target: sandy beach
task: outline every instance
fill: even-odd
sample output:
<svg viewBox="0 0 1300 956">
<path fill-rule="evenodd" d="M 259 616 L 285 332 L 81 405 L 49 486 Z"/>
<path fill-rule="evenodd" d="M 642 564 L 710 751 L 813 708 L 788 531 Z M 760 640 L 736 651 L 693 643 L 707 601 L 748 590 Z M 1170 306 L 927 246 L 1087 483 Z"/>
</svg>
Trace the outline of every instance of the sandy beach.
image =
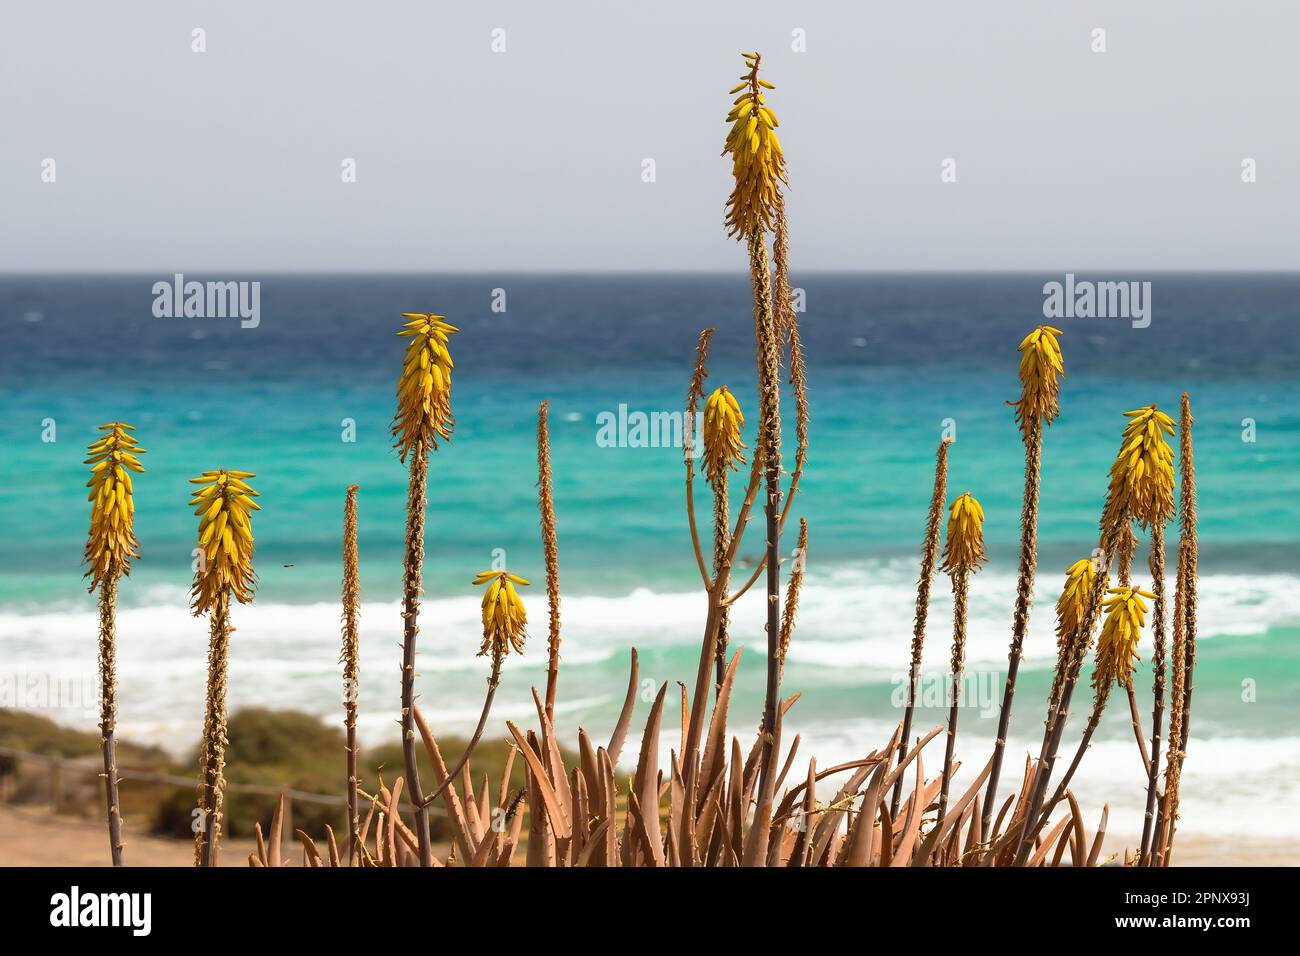
<svg viewBox="0 0 1300 956">
<path fill-rule="evenodd" d="M 5 834 L 0 849 L 0 866 L 70 866 L 83 867 L 108 866 L 110 862 L 105 828 L 100 820 L 65 815 L 55 816 L 47 807 L 0 805 L 0 833 Z M 194 848 L 191 841 L 149 835 L 129 826 L 126 831 L 124 852 L 130 866 L 193 866 Z M 249 853 L 256 849 L 252 840 L 222 840 L 221 855 L 227 865 L 245 865 Z"/>
<path fill-rule="evenodd" d="M 0 866 L 109 866 L 104 830 L 99 821 L 68 816 L 54 816 L 46 807 L 0 806 L 0 833 L 5 834 L 0 856 Z M 1179 834 L 1174 866 L 1293 866 L 1300 862 L 1300 840 L 1266 840 L 1253 837 L 1198 837 L 1193 834 Z M 125 852 L 129 866 L 192 866 L 194 846 L 188 841 L 152 836 L 128 827 Z M 222 857 L 227 866 L 243 865 L 255 847 L 251 840 L 223 840 Z M 1106 843 L 1106 853 L 1121 853 L 1124 846 L 1136 844 L 1136 836 L 1108 836 Z M 298 844 L 285 839 L 285 852 L 294 866 L 300 863 Z"/>
</svg>

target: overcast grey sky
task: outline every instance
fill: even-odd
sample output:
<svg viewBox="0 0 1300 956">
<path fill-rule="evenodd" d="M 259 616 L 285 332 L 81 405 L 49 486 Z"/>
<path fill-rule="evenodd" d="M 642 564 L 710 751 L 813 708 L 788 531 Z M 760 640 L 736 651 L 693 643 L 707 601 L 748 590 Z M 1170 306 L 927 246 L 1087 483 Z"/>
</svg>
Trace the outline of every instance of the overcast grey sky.
<svg viewBox="0 0 1300 956">
<path fill-rule="evenodd" d="M 790 166 L 794 266 L 803 269 L 1117 269 L 1293 269 L 1300 249 L 1300 124 L 1296 120 L 1300 6 L 1292 2 L 1009 2 L 719 2 L 712 0 L 494 2 L 64 2 L 0 6 L 0 270 L 569 270 L 740 269 L 744 261 L 720 227 L 729 169 L 719 153 L 741 50 L 762 50 Z M 191 52 L 193 29 L 206 30 L 206 53 Z M 957 182 L 941 182 L 941 163 L 956 160 Z M 1246 157 L 1257 162 L 1257 183 L 1241 182 Z M 346 158 L 356 160 L 357 182 L 341 182 Z M 505 29 L 505 53 L 492 52 L 493 28 Z M 1091 52 L 1097 27 L 1106 30 L 1106 53 Z M 45 159 L 54 159 L 56 182 L 41 182 Z M 645 158 L 655 160 L 655 182 L 641 181 Z M 791 49 L 795 30 L 804 30 L 806 52 Z"/>
</svg>

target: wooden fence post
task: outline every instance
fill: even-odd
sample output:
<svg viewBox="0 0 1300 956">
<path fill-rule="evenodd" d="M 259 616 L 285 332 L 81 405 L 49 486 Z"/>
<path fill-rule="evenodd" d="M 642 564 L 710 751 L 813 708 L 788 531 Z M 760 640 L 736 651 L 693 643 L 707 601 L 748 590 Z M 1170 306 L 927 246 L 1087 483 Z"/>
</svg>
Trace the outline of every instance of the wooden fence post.
<svg viewBox="0 0 1300 956">
<path fill-rule="evenodd" d="M 50 782 L 50 798 L 54 811 L 59 812 L 64 802 L 64 762 L 62 756 L 56 756 L 51 759 L 49 766 Z"/>
</svg>

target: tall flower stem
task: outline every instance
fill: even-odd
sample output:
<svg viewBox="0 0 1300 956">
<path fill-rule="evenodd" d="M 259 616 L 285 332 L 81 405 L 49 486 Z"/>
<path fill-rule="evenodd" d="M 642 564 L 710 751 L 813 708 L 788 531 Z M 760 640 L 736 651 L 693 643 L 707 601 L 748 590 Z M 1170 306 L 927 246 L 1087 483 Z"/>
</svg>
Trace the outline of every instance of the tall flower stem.
<svg viewBox="0 0 1300 956">
<path fill-rule="evenodd" d="M 937 451 L 934 483 L 922 552 L 921 568 L 918 584 L 909 670 L 908 695 L 898 750 L 898 759 L 901 764 L 908 750 L 922 661 L 931 585 L 939 550 L 942 513 L 946 499 L 947 455 L 951 439 L 946 437 L 940 443 Z M 890 812 L 891 819 L 897 818 L 904 778 L 900 774 L 893 791 Z"/>
<path fill-rule="evenodd" d="M 401 724 L 403 756 L 407 791 L 415 805 L 414 816 L 415 829 L 421 866 L 432 866 L 433 861 L 427 808 L 419 798 L 423 793 L 417 763 L 416 736 L 414 724 L 414 691 L 416 646 L 424 551 L 424 538 L 427 501 L 427 474 L 429 451 L 424 442 L 418 442 L 411 452 L 405 544 L 403 604 L 403 655 L 401 673 Z"/>
<path fill-rule="evenodd" d="M 558 549 L 553 492 L 553 479 L 551 466 L 548 418 L 549 402 L 543 401 L 539 405 L 538 422 L 538 497 L 546 573 L 549 614 L 548 660 L 545 708 L 548 721 L 553 719 L 559 669 L 561 636 L 560 599 L 558 579 Z"/>
<path fill-rule="evenodd" d="M 481 572 L 474 579 L 475 586 L 486 586 L 482 603 L 483 641 L 478 656 L 491 656 L 491 670 L 487 681 L 488 689 L 475 730 L 461 757 L 451 770 L 443 774 L 443 782 L 434 792 L 417 801 L 417 809 L 423 810 L 443 793 L 465 767 L 482 737 L 501 677 L 503 661 L 512 649 L 522 655 L 524 649 L 526 610 L 513 585 L 529 585 L 528 580 L 503 570 L 494 569 Z M 543 723 L 550 724 L 549 718 Z"/>
<path fill-rule="evenodd" d="M 942 568 L 951 576 L 953 596 L 953 639 L 951 657 L 952 687 L 947 737 L 936 827 L 941 827 L 945 818 L 954 756 L 967 640 L 968 596 L 969 575 L 978 570 L 986 560 L 983 531 L 984 512 L 979 503 L 968 491 L 955 499 L 950 510 Z"/>
<path fill-rule="evenodd" d="M 1088 722 L 1081 736 L 1080 743 L 1070 764 L 1054 792 L 1032 826 L 1027 825 L 1027 831 L 1031 839 L 1046 822 L 1060 801 L 1064 799 L 1069 784 L 1082 761 L 1108 702 L 1109 694 L 1109 684 L 1098 690 Z"/>
<path fill-rule="evenodd" d="M 1156 865 L 1168 865 L 1178 814 L 1182 766 L 1185 759 L 1189 730 L 1195 656 L 1197 595 L 1197 515 L 1192 431 L 1193 421 L 1188 393 L 1184 392 L 1181 398 L 1180 427 L 1180 538 L 1177 559 L 1175 605 L 1173 628 L 1173 686 L 1164 801 L 1157 822 L 1155 842 L 1159 850 Z"/>
<path fill-rule="evenodd" d="M 1152 575 L 1155 598 L 1152 628 L 1153 646 L 1153 704 L 1150 767 L 1140 858 L 1144 863 L 1150 854 L 1154 856 L 1151 837 L 1155 821 L 1159 779 L 1161 738 L 1165 703 L 1165 690 L 1167 671 L 1165 629 L 1166 611 L 1164 532 L 1163 522 L 1155 522 L 1151 528 L 1150 570 Z"/>
<path fill-rule="evenodd" d="M 222 469 L 207 471 L 189 481 L 195 485 L 189 505 L 201 516 L 198 531 L 198 559 L 191 593 L 193 614 L 209 616 L 210 636 L 206 705 L 200 753 L 199 810 L 196 831 L 195 865 L 207 867 L 217 866 L 223 807 L 225 749 L 227 745 L 227 670 L 230 634 L 230 598 L 243 603 L 252 602 L 256 579 L 252 560 L 254 547 L 250 515 L 262 509 L 255 500 L 260 495 L 245 480 L 256 476 L 251 472 Z"/>
<path fill-rule="evenodd" d="M 1036 565 L 1037 535 L 1043 428 L 1042 419 L 1036 415 L 1026 420 L 1025 439 L 1025 475 L 1022 511 L 1018 577 L 1007 673 L 981 823 L 983 834 L 990 832 L 1005 748 L 1022 649 L 1027 632 L 1032 600 Z"/>
<path fill-rule="evenodd" d="M 1074 757 L 1056 789 L 1053 796 L 1039 817 L 1035 827 L 1029 831 L 1031 836 L 1044 825 L 1057 804 L 1065 797 L 1066 791 L 1088 748 L 1108 702 L 1112 684 L 1108 680 L 1097 687 L 1093 707 Z M 1128 587 L 1131 582 L 1131 565 L 1137 540 L 1130 526 L 1126 524 L 1120 529 L 1116 558 L 1118 579 L 1121 587 Z M 1129 679 L 1126 689 L 1132 697 L 1132 683 Z M 1139 745 L 1143 744 L 1139 732 Z"/>
<path fill-rule="evenodd" d="M 801 517 L 794 562 L 788 580 L 782 619 L 779 660 L 781 677 L 783 678 L 785 664 L 797 614 L 807 556 L 808 540 L 808 526 L 806 518 Z"/>
<path fill-rule="evenodd" d="M 196 863 L 203 867 L 214 867 L 218 864 L 219 844 L 224 798 L 224 774 L 225 750 L 228 743 L 227 730 L 227 678 L 230 629 L 228 594 L 219 594 L 210 607 L 210 639 L 206 707 L 201 751 L 200 802 L 199 827 L 196 838 Z"/>
<path fill-rule="evenodd" d="M 697 770 L 697 757 L 702 736 L 707 708 L 708 690 L 712 685 L 711 674 L 716 647 L 717 623 L 721 600 L 720 588 L 712 587 L 708 590 L 706 616 L 692 702 L 689 712 L 689 722 L 686 739 L 683 749 L 684 781 L 686 787 L 690 786 Z"/>
<path fill-rule="evenodd" d="M 1073 692 L 1080 676 L 1086 653 L 1086 640 L 1077 641 L 1076 649 L 1068 663 L 1067 672 L 1053 711 L 1049 713 L 1039 757 L 1031 777 L 1029 799 L 1023 819 L 1024 828 L 1015 860 L 1016 865 L 1024 865 L 1032 845 L 1032 829 L 1042 807 L 1067 721 Z M 1103 539 L 1101 556 L 1096 568 L 1092 588 L 1079 630 L 1082 635 L 1091 635 L 1099 615 L 1112 560 L 1112 548 L 1109 539 Z"/>
<path fill-rule="evenodd" d="M 459 760 L 444 776 L 443 783 L 421 801 L 422 807 L 432 804 L 449 786 L 456 782 L 460 773 L 466 765 L 481 740 L 493 703 L 496 691 L 500 682 L 503 661 L 506 651 L 499 646 L 492 649 L 491 670 L 488 679 L 488 688 L 478 721 L 470 739 Z"/>
<path fill-rule="evenodd" d="M 951 665 L 952 675 L 951 695 L 946 744 L 936 827 L 942 827 L 946 814 L 961 696 L 962 675 L 964 670 L 967 629 L 969 570 L 965 568 L 955 570 L 952 577 L 953 603 L 953 622 L 954 626 Z"/>
<path fill-rule="evenodd" d="M 725 594 L 731 585 L 727 556 L 730 540 L 729 474 L 724 468 L 711 483 L 713 499 L 713 578 L 721 592 Z M 717 628 L 715 660 L 715 695 L 720 694 L 726 670 L 730 608 L 722 605 L 719 609 Z"/>
<path fill-rule="evenodd" d="M 1098 645 L 1093 681 L 1095 694 L 1093 711 L 1071 764 L 1041 815 L 1029 819 L 1025 840 L 1033 841 L 1059 802 L 1067 796 L 1067 789 L 1090 743 L 1113 687 L 1118 683 L 1131 693 L 1134 661 L 1138 659 L 1137 649 L 1146 613 L 1144 598 L 1156 598 L 1155 593 L 1132 587 L 1127 581 L 1128 575 L 1122 572 L 1121 586 L 1108 592 L 1115 596 L 1105 603 L 1106 619 Z M 1136 706 L 1134 701 L 1133 716 L 1136 727 Z"/>
<path fill-rule="evenodd" d="M 759 784 L 759 806 L 770 802 L 774 777 L 776 721 L 780 690 L 780 516 L 781 512 L 780 461 L 781 424 L 780 413 L 780 343 L 775 324 L 772 303 L 771 280 L 766 239 L 760 231 L 749 236 L 749 259 L 754 292 L 754 313 L 759 372 L 760 423 L 755 460 L 761 460 L 764 469 L 766 530 L 767 652 L 767 671 Z"/>
<path fill-rule="evenodd" d="M 1133 685 L 1131 680 L 1126 687 L 1126 695 L 1130 710 L 1130 723 L 1134 733 L 1136 744 L 1138 748 L 1140 761 L 1145 772 L 1150 772 L 1150 759 L 1147 749 L 1145 736 L 1141 725 L 1139 709 Z"/>
<path fill-rule="evenodd" d="M 99 625 L 99 661 L 101 696 L 100 725 L 109 836 L 112 866 L 123 866 L 122 826 L 116 758 L 115 724 L 116 704 L 115 641 L 115 609 L 118 574 L 116 568 L 111 568 L 100 584 Z"/>
<path fill-rule="evenodd" d="M 707 607 L 700 656 L 689 714 L 689 721 L 682 760 L 684 785 L 689 789 L 696 770 L 696 758 L 702 738 L 707 711 L 708 690 L 712 685 L 712 667 L 716 651 L 717 621 L 721 608 L 733 602 L 738 595 L 727 596 L 724 589 L 709 581 L 705 572 Z M 733 565 L 753 508 L 762 481 L 761 460 L 757 454 L 752 463 L 745 494 L 731 536 L 724 567 L 729 570 Z M 691 492 L 691 481 L 688 470 L 688 502 Z M 702 791 L 698 796 L 699 801 L 706 799 Z M 692 413 L 695 406 L 690 406 Z"/>
<path fill-rule="evenodd" d="M 138 457 L 146 453 L 132 434 L 135 427 L 119 420 L 99 427 L 100 436 L 88 446 L 86 464 L 91 466 L 88 499 L 91 503 L 90 525 L 83 560 L 91 567 L 86 576 L 91 578 L 90 592 L 99 591 L 99 619 L 98 656 L 100 676 L 100 726 L 111 859 L 114 866 L 122 866 L 121 816 L 116 758 L 115 722 L 116 714 L 116 596 L 119 578 L 130 573 L 131 560 L 139 555 L 133 528 L 134 506 L 132 473 L 145 471 Z"/>
<path fill-rule="evenodd" d="M 344 572 L 342 596 L 343 614 L 343 646 L 341 656 L 344 670 L 348 832 L 349 836 L 349 865 L 355 866 L 360 864 L 361 843 L 358 798 L 357 746 L 356 730 L 359 669 L 359 645 L 358 624 L 360 591 L 357 534 L 356 494 L 360 486 L 352 485 L 347 488 L 345 507 L 343 554 Z"/>
</svg>

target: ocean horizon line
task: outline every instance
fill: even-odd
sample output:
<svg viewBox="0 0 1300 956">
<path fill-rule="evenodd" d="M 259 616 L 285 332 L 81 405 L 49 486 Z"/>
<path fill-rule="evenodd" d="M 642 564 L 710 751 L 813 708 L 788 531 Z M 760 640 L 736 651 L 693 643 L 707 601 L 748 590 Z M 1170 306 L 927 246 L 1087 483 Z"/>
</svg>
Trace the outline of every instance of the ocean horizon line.
<svg viewBox="0 0 1300 956">
<path fill-rule="evenodd" d="M 256 275 L 289 278 L 306 277 L 342 280 L 425 276 L 463 278 L 481 276 L 518 276 L 555 279 L 664 277 L 669 278 L 745 278 L 748 274 L 743 269 L 564 269 L 507 267 L 499 269 L 480 267 L 465 269 L 361 269 L 354 270 L 277 268 L 259 269 L 241 266 L 204 266 L 186 266 L 180 274 Z M 914 268 L 884 269 L 834 269 L 800 268 L 793 271 L 797 274 L 824 277 L 933 277 L 992 278 L 1105 274 L 1109 276 L 1143 276 L 1149 278 L 1229 277 L 1300 278 L 1300 269 L 1158 268 L 1092 266 L 1082 267 L 1065 268 L 1035 267 L 946 269 Z M 0 280 L 28 278 L 105 278 L 156 277 L 177 274 L 175 267 L 153 270 L 139 266 L 126 269 L 52 269 L 0 270 Z"/>
</svg>

